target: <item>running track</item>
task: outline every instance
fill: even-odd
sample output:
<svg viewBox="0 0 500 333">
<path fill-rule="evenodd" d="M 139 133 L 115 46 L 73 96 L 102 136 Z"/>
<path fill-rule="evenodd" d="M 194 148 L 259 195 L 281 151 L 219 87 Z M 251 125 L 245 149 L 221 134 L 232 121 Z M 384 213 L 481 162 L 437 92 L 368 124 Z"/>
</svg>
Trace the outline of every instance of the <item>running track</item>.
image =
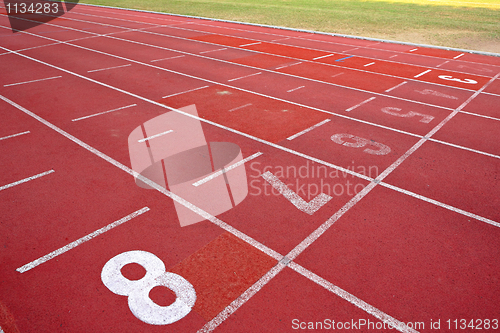
<svg viewBox="0 0 500 333">
<path fill-rule="evenodd" d="M 298 332 L 308 322 L 341 323 L 345 332 L 395 331 L 388 324 L 403 332 L 494 331 L 500 319 L 500 246 L 500 58 L 483 55 L 151 13 L 78 5 L 70 12 L 50 22 L 16 34 L 11 31 L 4 7 L 0 15 L 0 147 L 2 154 L 0 181 L 1 210 L 0 332 Z M 241 148 L 249 186 L 249 196 L 234 208 L 214 217 L 162 188 L 147 190 L 135 185 L 127 141 L 131 131 L 149 120 L 172 110 L 193 119 L 183 108 L 195 104 L 207 141 L 233 142 Z M 184 277 L 194 288 L 197 299 L 190 312 L 168 325 L 150 325 L 133 315 L 126 296 L 119 296 L 103 284 L 101 274 L 106 263 L 119 254 L 137 250 L 149 252 L 163 262 L 166 271 Z M 173 200 L 177 200 L 209 220 L 181 228 Z M 168 288 L 154 287 L 147 297 L 165 308 L 177 298 Z M 146 269 L 130 263 L 119 273 L 134 281 L 143 277 Z M 322 192 L 332 199 L 313 201 Z"/>
</svg>

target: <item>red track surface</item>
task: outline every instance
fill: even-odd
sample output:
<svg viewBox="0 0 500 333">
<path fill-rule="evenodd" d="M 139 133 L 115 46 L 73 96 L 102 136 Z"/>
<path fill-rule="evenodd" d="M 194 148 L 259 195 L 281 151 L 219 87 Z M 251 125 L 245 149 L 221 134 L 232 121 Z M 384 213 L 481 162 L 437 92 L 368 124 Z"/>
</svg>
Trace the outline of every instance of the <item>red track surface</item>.
<svg viewBox="0 0 500 333">
<path fill-rule="evenodd" d="M 2 156 L 0 179 L 0 262 L 0 332 L 282 332 L 302 331 L 321 321 L 326 329 L 334 320 L 336 331 L 353 332 L 392 331 L 390 323 L 402 332 L 453 332 L 498 331 L 500 316 L 500 228 L 500 106 L 500 58 L 472 54 L 165 15 L 79 5 L 66 15 L 23 32 L 12 33 L 4 7 L 0 17 L 0 149 Z M 263 153 L 245 164 L 249 188 L 248 197 L 236 207 L 210 220 L 181 228 L 170 192 L 138 188 L 131 174 L 127 138 L 134 129 L 154 117 L 195 103 L 208 142 L 233 142 L 240 147 L 244 158 Z M 152 253 L 164 263 L 166 271 L 180 275 L 195 288 L 196 302 L 187 315 L 168 325 L 149 325 L 131 313 L 126 296 L 117 295 L 105 286 L 101 277 L 104 265 L 121 253 L 138 250 Z M 298 208 L 263 179 L 267 170 L 308 203 L 322 192 L 333 197 L 310 214 Z M 147 297 L 164 308 L 178 297 L 165 287 L 154 287 Z M 128 264 L 120 272 L 130 280 L 142 279 L 147 270 L 137 264 Z M 110 229 L 101 229 L 116 221 L 121 223 Z M 98 230 L 100 234 L 80 240 Z"/>
</svg>

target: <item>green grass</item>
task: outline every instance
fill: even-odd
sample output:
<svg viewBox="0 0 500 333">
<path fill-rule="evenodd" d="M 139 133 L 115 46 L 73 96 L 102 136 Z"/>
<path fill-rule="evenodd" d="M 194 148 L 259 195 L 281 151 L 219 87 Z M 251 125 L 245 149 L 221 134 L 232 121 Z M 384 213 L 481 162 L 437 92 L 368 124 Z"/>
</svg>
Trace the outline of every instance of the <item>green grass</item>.
<svg viewBox="0 0 500 333">
<path fill-rule="evenodd" d="M 328 32 L 436 45 L 494 52 L 500 53 L 500 0 L 395 0 L 391 1 L 371 0 L 366 1 L 358 0 L 82 0 L 86 3 L 140 9 L 163 12 L 257 23 Z"/>
</svg>

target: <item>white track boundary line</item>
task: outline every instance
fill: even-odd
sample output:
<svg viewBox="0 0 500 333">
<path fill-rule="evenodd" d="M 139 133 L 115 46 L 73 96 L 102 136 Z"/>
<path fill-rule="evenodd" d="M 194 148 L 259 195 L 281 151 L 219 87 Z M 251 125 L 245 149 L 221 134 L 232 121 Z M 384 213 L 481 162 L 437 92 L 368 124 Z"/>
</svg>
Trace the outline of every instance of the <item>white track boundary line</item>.
<svg viewBox="0 0 500 333">
<path fill-rule="evenodd" d="M 421 200 L 446 209 L 465 216 L 470 217 L 474 219 L 500 228 L 500 223 L 487 218 L 485 218 L 476 214 L 468 212 L 458 208 L 452 206 L 424 196 L 418 194 L 398 187 L 389 184 L 384 182 L 380 182 L 380 185 L 385 187 L 407 195 Z"/>
<path fill-rule="evenodd" d="M 197 333 L 205 333 L 212 332 L 216 328 L 238 309 L 243 305 L 253 296 L 259 291 L 271 280 L 287 266 L 280 262 L 270 270 L 235 300 L 229 304 L 226 308 L 210 321 L 206 323 L 204 327 L 197 331 Z"/>
<path fill-rule="evenodd" d="M 189 18 L 213 22 L 232 23 L 236 25 L 242 25 L 260 28 L 264 27 L 279 30 L 295 31 L 307 34 L 320 35 L 324 35 L 334 37 L 343 37 L 347 39 L 360 40 L 364 40 L 414 46 L 462 52 L 491 56 L 500 56 L 496 53 L 492 53 L 469 50 L 465 50 L 446 47 L 442 47 L 431 45 L 426 45 L 396 41 L 379 39 L 341 34 L 335 34 L 301 29 L 297 29 L 267 25 L 241 22 L 202 17 L 199 17 L 169 13 L 165 13 L 150 11 L 115 7 L 84 4 L 89 7 L 103 8 L 108 9 L 119 9 L 139 13 L 162 15 L 173 17 Z M 355 46 L 352 44 L 348 44 L 314 39 L 297 36 L 292 37 L 279 34 L 245 29 L 247 30 L 224 26 L 224 27 L 211 24 L 205 24 L 197 22 L 197 24 L 209 27 L 213 27 L 224 28 L 228 30 L 251 32 L 265 35 L 274 36 L 286 39 L 298 39 L 336 45 Z M 144 15 L 129 14 L 127 13 L 122 13 L 120 15 L 138 17 L 148 17 Z M 441 59 L 443 58 L 422 54 L 416 54 L 416 56 Z M 385 51 L 384 49 L 380 49 L 365 46 L 357 48 L 371 49 L 379 51 Z M 483 63 L 472 61 L 460 61 L 473 64 L 490 65 Z M 85 8 L 91 11 L 97 11 L 101 13 L 103 11 L 90 8 Z M 407 52 L 397 51 L 391 51 L 401 54 L 407 54 Z"/>
<path fill-rule="evenodd" d="M 289 153 L 299 156 L 324 165 L 369 181 L 373 180 L 371 178 L 353 171 L 313 157 L 293 150 L 267 141 L 237 130 L 225 126 L 209 120 L 199 117 L 193 115 L 168 106 L 149 99 L 124 90 L 87 77 L 39 60 L 20 53 L 16 53 L 17 55 L 59 70 L 83 79 L 114 90 L 147 102 L 166 109 L 180 113 L 184 115 L 229 131 L 251 139 L 253 140 Z M 253 94 L 287 102 L 287 101 L 256 93 Z M 290 104 L 294 104 L 311 109 L 315 109 L 295 103 L 289 102 Z M 420 137 L 419 135 L 408 133 L 410 135 Z M 212 83 L 223 85 L 219 83 L 210 81 Z M 384 127 L 380 125 L 373 124 L 378 127 Z M 338 116 L 347 118 L 349 117 L 339 115 Z M 7 49 L 1 46 L 0 46 L 1 49 Z M 316 109 L 319 111 L 322 109 Z M 253 93 L 248 91 L 246 92 Z"/>
<path fill-rule="evenodd" d="M 262 155 L 264 153 L 258 152 L 240 161 L 218 171 L 192 184 L 192 185 L 196 187 L 201 185 L 231 170 L 244 164 L 249 161 L 254 159 Z"/>
<path fill-rule="evenodd" d="M 126 106 L 102 112 L 86 116 L 74 119 L 72 119 L 73 122 L 89 118 L 112 112 L 113 112 L 125 109 L 136 106 L 138 104 L 132 104 L 127 106 Z"/>
<path fill-rule="evenodd" d="M 56 250 L 29 263 L 21 267 L 16 269 L 19 273 L 23 273 L 60 255 L 90 240 L 130 220 L 150 210 L 147 206 L 141 209 L 124 217 L 123 218 L 112 223 L 87 235 Z"/>
<path fill-rule="evenodd" d="M 84 79 L 101 85 L 121 92 L 126 94 L 170 110 L 178 112 L 188 116 L 218 127 L 241 135 L 273 147 L 318 163 L 338 170 L 372 182 L 374 180 L 366 176 L 321 160 L 299 152 L 266 141 L 236 130 L 227 127 L 205 119 L 194 116 L 188 113 L 183 112 L 140 96 L 86 77 L 44 62 L 25 55 L 16 53 L 18 55 L 60 70 Z M 463 103 L 461 107 L 465 106 L 500 75 L 500 72 L 484 86 L 473 95 L 465 102 Z M 11 50 L 0 46 L 0 48 L 11 51 Z M 442 121 L 446 121 L 451 115 Z M 418 141 L 423 143 L 425 139 Z"/>
<path fill-rule="evenodd" d="M 308 128 L 287 138 L 287 140 L 292 140 L 314 129 L 330 121 L 331 121 L 331 119 L 327 119 L 323 121 Z"/>
<path fill-rule="evenodd" d="M 364 92 L 374 95 L 378 95 L 390 98 L 433 107 L 449 110 L 454 110 L 451 108 L 437 105 L 385 94 L 341 85 L 330 82 L 318 80 L 314 79 L 276 71 L 235 63 L 220 59 L 203 56 L 195 53 L 191 53 L 155 45 L 143 43 L 136 41 L 115 37 L 110 34 L 103 36 L 108 38 L 140 45 L 181 53 L 210 60 L 253 69 L 266 72 L 288 76 L 305 80 L 338 87 L 350 90 Z M 148 66 L 147 64 L 130 59 L 114 55 L 99 51 L 68 43 L 68 45 L 85 49 L 95 52 L 126 60 L 130 62 L 139 63 Z M 191 40 L 180 37 L 145 31 L 139 31 L 145 33 L 162 36 L 165 36 L 178 39 L 219 46 L 219 44 Z M 418 81 L 417 82 L 433 85 L 444 86 L 450 88 L 462 90 L 473 91 L 474 90 L 443 85 L 430 82 Z M 182 75 L 192 77 L 192 76 L 185 74 L 176 72 L 162 67 L 157 67 L 162 70 L 176 73 Z M 33 35 L 38 37 L 53 40 L 48 37 L 32 34 Z M 275 68 L 278 69 L 291 66 L 296 64 L 293 64 Z M 344 68 L 344 67 L 327 64 L 322 64 L 325 65 L 335 67 Z M 256 52 L 255 53 L 272 55 L 273 56 L 277 55 L 261 52 Z M 376 73 L 385 76 L 394 77 L 399 78 L 395 76 Z M 285 57 L 290 59 L 299 60 L 295 58 Z M 237 78 L 229 81 L 237 80 L 241 78 Z M 202 78 L 197 78 L 203 80 L 210 81 Z M 233 88 L 243 90 L 234 86 Z M 372 74 L 374 72 L 366 72 Z M 31 34 L 27 32 L 23 31 L 25 33 Z M 403 79 L 409 79 L 407 78 L 400 78 Z M 54 24 L 46 23 L 50 25 Z"/>
<path fill-rule="evenodd" d="M 0 186 L 0 191 L 19 185 L 27 182 L 44 176 L 52 173 L 56 171 L 53 170 L 51 170 L 44 172 L 18 181 L 2 186 Z"/>
<path fill-rule="evenodd" d="M 27 81 L 15 83 L 9 84 L 4 85 L 4 87 L 8 87 L 13 86 L 27 84 L 31 83 L 38 82 L 55 79 L 63 77 L 61 76 L 54 76 L 56 77 L 51 77 L 40 79 Z"/>
<path fill-rule="evenodd" d="M 24 132 L 23 132 L 7 136 L 3 137 L 0 138 L 0 141 L 7 139 L 12 138 L 23 135 L 30 133 L 30 131 L 26 131 Z"/>
<path fill-rule="evenodd" d="M 349 170 L 298 152 L 271 143 L 257 138 L 242 132 L 240 132 L 202 118 L 196 117 L 196 119 L 250 138 L 257 141 L 270 145 L 278 149 L 283 150 L 310 160 L 356 176 L 366 180 L 372 181 L 372 179 L 363 175 L 358 174 Z M 195 117 L 191 115 L 169 107 L 148 99 L 109 85 L 72 72 L 27 56 L 22 54 L 16 53 L 18 55 L 60 70 L 84 79 L 104 86 L 121 92 L 148 102 L 168 109 L 174 111 L 182 113 L 190 117 Z M 348 119 L 387 129 L 417 137 L 421 137 L 422 136 L 394 129 L 381 125 L 364 121 L 357 119 L 315 108 L 269 96 L 249 91 L 236 87 L 225 85 L 226 86 L 257 95 L 266 97 L 319 111 L 324 112 Z M 106 53 L 90 49 L 87 50 L 108 55 L 134 62 L 155 68 L 164 70 L 190 77 L 195 78 L 215 84 L 224 85 L 224 84 L 208 80 L 177 72 L 164 69 L 164 68 L 142 63 L 137 61 Z M 67 44 L 79 48 L 88 49 L 77 45 Z M 10 51 L 13 51 L 6 48 L 0 46 L 0 48 Z M 48 38 L 43 36 L 33 35 L 42 38 Z"/>
<path fill-rule="evenodd" d="M 1 99 L 15 107 L 21 111 L 42 123 L 53 130 L 57 132 L 81 147 L 96 155 L 125 172 L 147 184 L 161 193 L 172 199 L 218 226 L 266 254 L 279 261 L 284 257 L 282 255 L 264 245 L 217 218 L 208 213 L 184 199 L 166 189 L 112 158 L 89 145 L 49 122 L 41 117 L 12 101 L 0 94 L 0 99 Z M 188 112 L 184 114 L 190 115 Z"/>
<path fill-rule="evenodd" d="M 360 299 L 314 273 L 308 270 L 302 266 L 294 262 L 290 262 L 288 266 L 295 271 L 305 277 L 329 291 L 368 313 L 397 330 L 404 333 L 417 333 L 419 332 L 409 327 L 402 322 L 399 321 L 383 312 Z"/>
</svg>

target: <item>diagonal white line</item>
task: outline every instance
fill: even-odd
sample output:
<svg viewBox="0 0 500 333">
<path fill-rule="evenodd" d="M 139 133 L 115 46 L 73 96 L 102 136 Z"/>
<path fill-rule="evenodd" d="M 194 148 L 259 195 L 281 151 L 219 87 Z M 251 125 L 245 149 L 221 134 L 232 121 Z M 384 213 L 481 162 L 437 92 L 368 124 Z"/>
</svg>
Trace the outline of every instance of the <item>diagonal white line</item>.
<svg viewBox="0 0 500 333">
<path fill-rule="evenodd" d="M 153 135 L 149 137 L 138 140 L 138 142 L 142 143 L 142 142 L 156 138 L 173 132 L 173 130 L 169 130 L 167 131 Z"/>
<path fill-rule="evenodd" d="M 179 95 L 186 93 L 195 91 L 209 87 L 208 85 L 206 86 L 204 86 L 192 89 L 186 91 L 178 92 L 180 93 L 176 93 L 169 95 L 161 97 L 163 98 L 167 98 Z"/>
<path fill-rule="evenodd" d="M 45 172 L 17 181 L 0 187 L 0 191 L 3 190 L 10 188 L 29 181 L 39 178 L 54 172 L 54 170 L 50 170 Z"/>
<path fill-rule="evenodd" d="M 263 73 L 259 72 L 257 73 L 255 73 L 240 77 L 236 78 L 234 78 L 227 81 L 230 82 L 238 80 L 249 77 L 261 74 Z"/>
<path fill-rule="evenodd" d="M 347 112 L 349 112 L 369 102 L 375 99 L 377 97 L 372 97 L 360 103 L 345 110 Z"/>
<path fill-rule="evenodd" d="M 228 167 L 220 170 L 196 182 L 191 185 L 198 187 L 196 186 L 198 186 L 203 184 L 221 175 L 224 173 L 229 171 L 245 163 L 258 157 L 263 154 L 260 152 L 258 152 L 236 163 L 235 163 Z"/>
<path fill-rule="evenodd" d="M 37 82 L 49 80 L 60 78 L 63 76 L 54 76 L 56 77 L 51 77 L 47 78 L 34 80 L 21 82 L 17 83 L 9 84 L 4 85 L 4 87 L 6 87 L 20 85 L 24 84 Z"/>
<path fill-rule="evenodd" d="M 428 69 L 430 70 L 427 70 L 421 73 L 414 76 L 414 78 L 417 78 L 424 75 L 425 74 L 430 72 L 433 70 Z"/>
<path fill-rule="evenodd" d="M 110 110 L 94 114 L 78 118 L 74 119 L 72 119 L 73 122 L 93 117 L 104 114 L 112 112 L 121 110 L 132 107 L 136 106 L 138 104 L 132 104 L 127 106 L 126 106 Z"/>
<path fill-rule="evenodd" d="M 73 242 L 31 262 L 17 269 L 18 272 L 23 273 L 60 255 L 90 240 L 130 220 L 150 210 L 148 207 L 145 207 L 133 213 L 128 215 L 123 218 L 112 223 L 85 236 Z"/>
<path fill-rule="evenodd" d="M 405 81 L 393 87 L 386 90 L 385 92 L 387 92 L 387 93 L 398 88 L 407 83 L 407 81 Z"/>
<path fill-rule="evenodd" d="M 92 70 L 86 71 L 90 73 L 93 72 L 104 71 L 106 70 L 119 68 L 131 66 L 131 64 L 127 64 L 127 65 L 116 66 L 104 68 Z"/>
<path fill-rule="evenodd" d="M 327 119 L 323 121 L 308 128 L 287 138 L 287 140 L 292 140 L 314 129 L 330 121 L 331 121 L 331 119 Z"/>
<path fill-rule="evenodd" d="M 3 140 L 19 136 L 30 133 L 30 131 L 26 131 L 24 132 L 15 134 L 0 138 L 0 141 Z"/>
</svg>

